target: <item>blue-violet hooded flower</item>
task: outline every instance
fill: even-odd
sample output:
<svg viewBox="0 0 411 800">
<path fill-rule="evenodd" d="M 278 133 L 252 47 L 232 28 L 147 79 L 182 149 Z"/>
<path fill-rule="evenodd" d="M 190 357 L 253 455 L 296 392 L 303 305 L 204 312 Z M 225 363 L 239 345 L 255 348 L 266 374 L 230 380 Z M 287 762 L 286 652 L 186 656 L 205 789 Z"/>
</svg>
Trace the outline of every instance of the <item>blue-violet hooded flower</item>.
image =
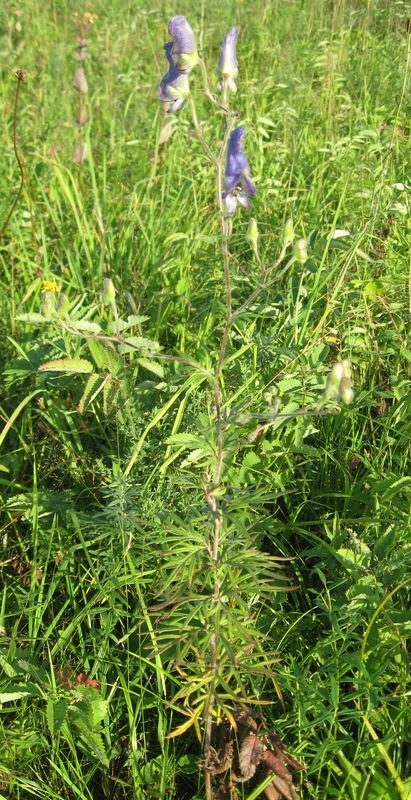
<svg viewBox="0 0 411 800">
<path fill-rule="evenodd" d="M 236 45 L 239 31 L 237 27 L 232 27 L 229 30 L 223 42 L 221 49 L 217 67 L 217 74 L 222 82 L 226 84 L 227 88 L 234 93 L 238 90 L 235 81 L 238 74 L 238 61 L 236 55 Z M 221 91 L 222 86 L 220 82 L 218 87 Z"/>
<path fill-rule="evenodd" d="M 159 87 L 158 96 L 161 101 L 172 103 L 167 113 L 172 113 L 181 109 L 184 105 L 189 92 L 189 82 L 187 74 L 178 70 L 173 61 L 171 53 L 173 46 L 173 42 L 168 42 L 164 47 L 166 57 L 169 63 L 169 70 L 162 80 Z"/>
<path fill-rule="evenodd" d="M 193 30 L 183 15 L 176 15 L 170 21 L 168 27 L 169 34 L 174 37 L 171 49 L 171 57 L 176 68 L 181 72 L 188 73 L 198 62 L 197 44 Z"/>
<path fill-rule="evenodd" d="M 243 126 L 238 126 L 231 134 L 228 149 L 227 160 L 225 174 L 224 189 L 222 196 L 226 203 L 227 216 L 231 216 L 235 212 L 238 202 L 246 208 L 250 210 L 250 203 L 248 198 L 256 193 L 256 189 L 250 178 L 250 170 L 248 161 L 243 150 L 243 143 L 247 132 Z"/>
</svg>

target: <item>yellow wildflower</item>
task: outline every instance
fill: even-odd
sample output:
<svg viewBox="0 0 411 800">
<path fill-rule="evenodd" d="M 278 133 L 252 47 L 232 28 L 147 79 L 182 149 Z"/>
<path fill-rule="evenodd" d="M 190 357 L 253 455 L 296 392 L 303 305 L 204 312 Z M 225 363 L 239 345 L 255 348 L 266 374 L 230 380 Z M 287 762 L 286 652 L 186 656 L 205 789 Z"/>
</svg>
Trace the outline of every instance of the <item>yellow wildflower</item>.
<svg viewBox="0 0 411 800">
<path fill-rule="evenodd" d="M 60 293 L 60 289 L 55 279 L 51 279 L 53 280 L 43 280 L 42 282 L 42 286 L 41 291 L 44 295 L 45 292 L 50 292 L 56 294 Z"/>
</svg>

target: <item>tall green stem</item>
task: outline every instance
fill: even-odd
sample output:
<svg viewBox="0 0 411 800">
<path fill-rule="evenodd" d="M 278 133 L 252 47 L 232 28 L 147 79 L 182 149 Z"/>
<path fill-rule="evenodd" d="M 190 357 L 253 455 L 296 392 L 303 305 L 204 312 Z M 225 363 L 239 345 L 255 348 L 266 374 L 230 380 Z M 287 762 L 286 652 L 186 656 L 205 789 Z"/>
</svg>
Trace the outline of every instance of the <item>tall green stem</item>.
<svg viewBox="0 0 411 800">
<path fill-rule="evenodd" d="M 210 551 L 213 574 L 213 629 L 210 641 L 210 666 L 214 679 L 211 683 L 209 696 L 205 711 L 205 720 L 206 726 L 204 747 L 205 761 L 210 750 L 212 734 L 212 709 L 215 701 L 214 690 L 218 664 L 218 644 L 217 639 L 219 607 L 221 596 L 221 588 L 219 554 L 223 517 L 216 498 L 215 493 L 220 484 L 223 458 L 224 427 L 221 410 L 221 376 L 233 318 L 229 245 L 232 226 L 225 213 L 223 197 L 223 173 L 229 139 L 236 117 L 225 108 L 227 98 L 224 92 L 223 105 L 218 104 L 210 93 L 205 65 L 200 62 L 205 84 L 205 91 L 210 100 L 229 116 L 225 129 L 222 145 L 218 157 L 215 156 L 205 138 L 197 117 L 194 100 L 190 95 L 190 102 L 195 129 L 206 153 L 216 170 L 216 199 L 219 212 L 221 239 L 221 249 L 224 273 L 226 313 L 224 326 L 217 363 L 214 374 L 214 401 L 217 429 L 217 453 L 211 489 L 206 494 L 207 502 L 213 517 L 213 530 Z M 213 800 L 213 794 L 210 774 L 206 766 L 204 770 L 206 796 L 207 800 Z"/>
</svg>

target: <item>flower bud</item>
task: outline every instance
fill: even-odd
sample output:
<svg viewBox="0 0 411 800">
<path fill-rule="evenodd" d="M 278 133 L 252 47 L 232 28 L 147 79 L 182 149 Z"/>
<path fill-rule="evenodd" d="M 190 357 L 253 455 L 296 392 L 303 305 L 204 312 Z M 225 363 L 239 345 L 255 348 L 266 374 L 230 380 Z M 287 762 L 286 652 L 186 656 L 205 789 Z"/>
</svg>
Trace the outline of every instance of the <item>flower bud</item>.
<svg viewBox="0 0 411 800">
<path fill-rule="evenodd" d="M 342 376 L 339 386 L 339 392 L 341 399 L 345 405 L 351 404 L 354 398 L 354 392 L 352 386 L 350 377 Z"/>
<path fill-rule="evenodd" d="M 341 362 L 336 362 L 333 366 L 330 372 L 327 377 L 326 382 L 325 397 L 328 401 L 328 399 L 334 399 L 338 398 L 339 394 L 339 390 L 340 382 L 343 376 L 343 367 Z"/>
<path fill-rule="evenodd" d="M 294 239 L 294 230 L 292 217 L 286 221 L 284 226 L 283 233 L 283 246 L 285 247 L 292 243 Z"/>
<path fill-rule="evenodd" d="M 257 245 L 259 233 L 258 230 L 257 222 L 253 217 L 249 221 L 247 230 L 246 234 L 246 238 L 250 243 L 254 250 L 257 250 Z"/>
<path fill-rule="evenodd" d="M 307 243 L 304 239 L 299 239 L 294 245 L 293 254 L 295 258 L 299 263 L 303 265 L 307 261 L 308 257 L 307 247 Z"/>
<path fill-rule="evenodd" d="M 354 392 L 352 388 L 351 377 L 351 366 L 349 360 L 346 359 L 335 363 L 327 377 L 324 396 L 325 400 L 340 399 L 347 405 L 351 403 L 354 397 Z"/>
<path fill-rule="evenodd" d="M 69 303 L 68 296 L 64 293 L 60 293 L 57 298 L 56 311 L 59 317 L 63 318 L 68 315 Z"/>
<path fill-rule="evenodd" d="M 111 279 L 107 278 L 103 279 L 102 301 L 104 305 L 110 305 L 115 302 L 115 288 L 113 283 Z"/>
<path fill-rule="evenodd" d="M 88 86 L 83 67 L 79 66 L 76 71 L 73 80 L 73 86 L 79 93 L 84 94 L 88 94 Z"/>
<path fill-rule="evenodd" d="M 175 38 L 170 51 L 174 65 L 180 72 L 187 73 L 198 63 L 198 57 L 196 41 L 194 33 L 191 27 L 183 15 L 176 15 L 170 21 L 168 27 L 169 34 Z"/>
<path fill-rule="evenodd" d="M 41 302 L 40 312 L 44 317 L 49 318 L 53 313 L 55 309 L 55 297 L 54 293 L 50 291 L 45 291 L 42 297 L 42 304 Z"/>
<path fill-rule="evenodd" d="M 238 74 L 238 61 L 236 55 L 236 46 L 238 35 L 238 27 L 231 27 L 227 34 L 222 45 L 218 62 L 217 73 L 219 77 L 231 92 L 236 93 L 237 89 L 235 81 Z"/>
<path fill-rule="evenodd" d="M 89 118 L 87 110 L 82 106 L 81 106 L 78 111 L 76 121 L 78 127 L 82 127 L 87 123 Z"/>
<path fill-rule="evenodd" d="M 86 159 L 88 154 L 87 147 L 86 143 L 80 138 L 75 147 L 73 158 L 74 163 L 82 164 Z"/>
</svg>

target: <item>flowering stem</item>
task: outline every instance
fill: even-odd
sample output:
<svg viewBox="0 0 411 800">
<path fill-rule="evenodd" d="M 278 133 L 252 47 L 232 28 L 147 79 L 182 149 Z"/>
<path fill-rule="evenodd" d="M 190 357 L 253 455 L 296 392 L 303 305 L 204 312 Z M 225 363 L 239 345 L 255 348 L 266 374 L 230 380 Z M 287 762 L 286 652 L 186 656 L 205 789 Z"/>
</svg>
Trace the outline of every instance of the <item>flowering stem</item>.
<svg viewBox="0 0 411 800">
<path fill-rule="evenodd" d="M 213 573 L 213 613 L 214 617 L 213 630 L 210 640 L 210 665 L 214 678 L 211 686 L 205 713 L 206 724 L 204 749 L 205 759 L 210 751 L 212 732 L 212 716 L 211 711 L 215 700 L 214 689 L 218 666 L 218 656 L 217 637 L 219 608 L 221 596 L 221 588 L 219 554 L 220 541 L 223 524 L 223 516 L 216 499 L 215 493 L 220 484 L 223 461 L 223 451 L 224 429 L 221 410 L 221 375 L 233 318 L 232 311 L 232 296 L 229 263 L 229 241 L 232 228 L 231 221 L 225 215 L 223 199 L 223 166 L 225 161 L 230 134 L 235 123 L 236 116 L 231 114 L 225 129 L 221 148 L 217 159 L 212 153 L 203 135 L 195 113 L 194 102 L 191 97 L 194 124 L 206 152 L 216 169 L 216 195 L 219 212 L 221 237 L 221 249 L 223 261 L 226 304 L 226 315 L 217 364 L 214 373 L 214 402 L 217 426 L 217 452 L 211 490 L 206 492 L 206 500 L 213 517 L 213 528 L 211 545 L 209 550 Z M 205 767 L 204 772 L 206 800 L 213 800 L 213 794 L 210 771 Z M 225 108 L 219 105 L 228 115 L 229 113 Z"/>
</svg>

